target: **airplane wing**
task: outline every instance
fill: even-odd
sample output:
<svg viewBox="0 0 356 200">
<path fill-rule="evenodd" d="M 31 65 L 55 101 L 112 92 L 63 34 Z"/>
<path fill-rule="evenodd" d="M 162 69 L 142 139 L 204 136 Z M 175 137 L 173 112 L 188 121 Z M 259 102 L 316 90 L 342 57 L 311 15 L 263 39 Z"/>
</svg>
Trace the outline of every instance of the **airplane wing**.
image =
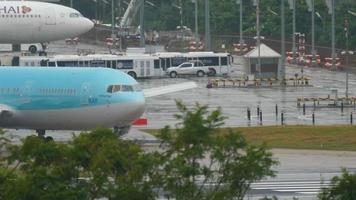
<svg viewBox="0 0 356 200">
<path fill-rule="evenodd" d="M 165 86 L 157 87 L 156 88 L 144 89 L 143 91 L 145 95 L 145 97 L 152 97 L 162 95 L 164 94 L 176 92 L 189 89 L 197 88 L 197 84 L 194 82 L 184 82 L 186 83 L 182 83 Z"/>
<path fill-rule="evenodd" d="M 3 119 L 12 117 L 14 113 L 13 110 L 11 110 L 8 106 L 0 104 L 0 120 Z"/>
</svg>

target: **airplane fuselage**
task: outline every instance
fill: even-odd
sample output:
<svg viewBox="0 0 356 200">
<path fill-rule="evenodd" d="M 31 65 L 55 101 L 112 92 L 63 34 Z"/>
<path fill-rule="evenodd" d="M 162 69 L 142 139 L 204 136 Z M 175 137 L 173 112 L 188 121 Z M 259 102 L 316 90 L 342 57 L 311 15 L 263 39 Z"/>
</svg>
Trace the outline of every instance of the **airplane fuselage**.
<svg viewBox="0 0 356 200">
<path fill-rule="evenodd" d="M 88 31 L 93 27 L 93 22 L 81 15 L 77 10 L 60 5 L 42 2 L 26 1 L 0 1 L 0 43 L 11 43 L 15 44 L 28 43 L 41 43 L 75 37 Z"/>
<path fill-rule="evenodd" d="M 139 88 L 137 82 L 128 75 L 117 70 L 102 68 L 65 68 L 33 67 L 29 68 L 23 67 L 0 67 L 0 127 L 5 128 L 24 129 L 47 130 L 86 130 L 95 128 L 99 126 L 104 127 L 123 127 L 131 125 L 132 122 L 141 116 L 145 108 L 145 101 L 143 93 Z"/>
</svg>

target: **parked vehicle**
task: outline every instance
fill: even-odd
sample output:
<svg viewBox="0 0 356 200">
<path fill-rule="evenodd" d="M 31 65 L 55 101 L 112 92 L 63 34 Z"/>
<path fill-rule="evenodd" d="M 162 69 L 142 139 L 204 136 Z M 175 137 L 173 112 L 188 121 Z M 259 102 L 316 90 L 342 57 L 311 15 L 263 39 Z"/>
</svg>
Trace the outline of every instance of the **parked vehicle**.
<svg viewBox="0 0 356 200">
<path fill-rule="evenodd" d="M 40 51 L 43 51 L 41 44 L 37 43 L 33 43 L 35 44 L 22 44 L 19 46 L 17 47 L 20 49 L 14 49 L 12 44 L 0 44 L 0 51 L 4 52 L 19 51 L 26 51 L 31 53 L 34 54 Z"/>
<path fill-rule="evenodd" d="M 203 66 L 203 64 L 199 62 L 185 62 L 176 67 L 171 67 L 167 69 L 166 73 L 172 78 L 174 78 L 180 75 L 195 75 L 199 77 L 201 77 L 207 74 L 209 74 L 210 71 L 209 68 Z"/>
</svg>

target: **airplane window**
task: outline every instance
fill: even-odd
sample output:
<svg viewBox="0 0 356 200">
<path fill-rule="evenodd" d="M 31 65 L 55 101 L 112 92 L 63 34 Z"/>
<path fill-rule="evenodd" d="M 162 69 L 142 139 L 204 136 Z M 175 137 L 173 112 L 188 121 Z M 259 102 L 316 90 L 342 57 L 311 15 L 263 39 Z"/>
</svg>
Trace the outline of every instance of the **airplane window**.
<svg viewBox="0 0 356 200">
<path fill-rule="evenodd" d="M 80 14 L 76 13 L 71 13 L 70 16 L 72 18 L 76 18 L 80 17 Z"/>
<path fill-rule="evenodd" d="M 137 84 L 135 85 L 112 85 L 108 86 L 107 91 L 109 93 L 115 93 L 120 91 L 125 92 L 133 92 L 142 91 L 141 87 Z"/>
<path fill-rule="evenodd" d="M 134 86 L 133 84 L 133 90 L 136 91 L 142 91 L 142 89 L 139 84 L 135 84 Z"/>
<path fill-rule="evenodd" d="M 130 92 L 134 91 L 133 86 L 129 85 L 123 85 L 122 87 L 122 91 L 129 92 Z"/>
<path fill-rule="evenodd" d="M 121 90 L 121 86 L 119 85 L 111 85 L 107 88 L 107 92 L 110 93 L 115 93 L 120 91 Z"/>
</svg>

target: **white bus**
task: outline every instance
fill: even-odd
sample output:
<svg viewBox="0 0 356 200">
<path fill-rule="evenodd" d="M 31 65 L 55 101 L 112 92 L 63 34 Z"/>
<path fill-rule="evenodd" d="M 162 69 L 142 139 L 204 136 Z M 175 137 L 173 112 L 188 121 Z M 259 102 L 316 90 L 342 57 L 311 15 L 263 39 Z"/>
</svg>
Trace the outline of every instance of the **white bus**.
<svg viewBox="0 0 356 200">
<path fill-rule="evenodd" d="M 24 66 L 38 66 L 61 67 L 104 67 L 116 69 L 120 70 L 130 75 L 135 78 L 139 78 L 160 77 L 165 75 L 164 69 L 160 69 L 159 58 L 154 56 L 144 54 L 136 55 L 128 55 L 120 56 L 122 55 L 100 54 L 95 54 L 91 55 L 59 55 L 46 57 L 38 56 L 25 56 L 19 58 L 19 65 Z"/>
<path fill-rule="evenodd" d="M 170 67 L 175 67 L 185 62 L 197 62 L 201 63 L 211 71 L 209 75 L 213 76 L 217 75 L 220 76 L 225 75 L 229 75 L 231 71 L 231 67 L 232 59 L 231 55 L 227 53 L 202 52 L 190 52 L 186 53 L 172 52 L 155 53 L 155 56 L 159 57 L 160 61 L 161 68 L 165 70 Z"/>
<path fill-rule="evenodd" d="M 226 53 L 200 52 L 183 53 L 171 52 L 163 52 L 165 53 L 147 54 L 134 54 L 120 55 L 102 54 L 80 55 L 58 55 L 46 57 L 40 56 L 24 56 L 19 58 L 19 65 L 24 66 L 41 66 L 64 67 L 106 67 L 120 70 L 130 75 L 135 78 L 140 78 L 161 77 L 166 76 L 165 71 L 170 67 L 178 66 L 184 62 L 199 62 L 205 67 L 209 68 L 209 75 L 229 75 L 231 68 L 231 56 Z"/>
</svg>

